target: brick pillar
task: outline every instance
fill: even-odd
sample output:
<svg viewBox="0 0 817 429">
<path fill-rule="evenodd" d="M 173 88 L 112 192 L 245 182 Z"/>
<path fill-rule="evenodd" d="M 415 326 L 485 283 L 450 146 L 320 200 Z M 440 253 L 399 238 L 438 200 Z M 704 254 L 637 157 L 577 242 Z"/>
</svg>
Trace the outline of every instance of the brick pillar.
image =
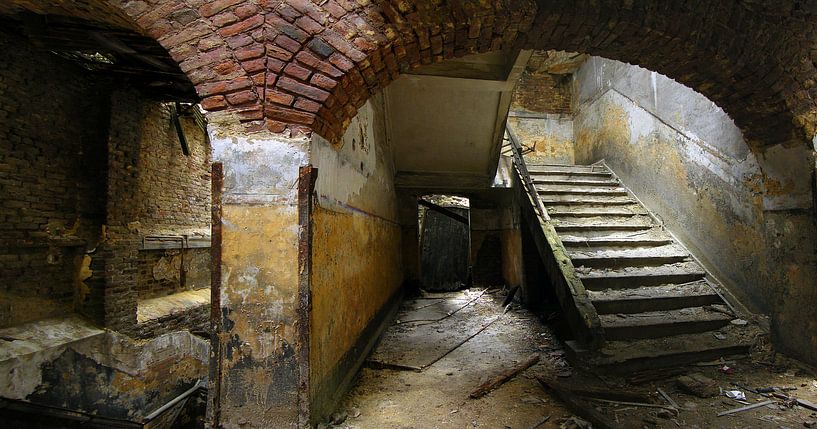
<svg viewBox="0 0 817 429">
<path fill-rule="evenodd" d="M 220 281 L 214 281 L 214 313 L 220 316 L 215 322 L 208 417 L 214 427 L 271 428 L 298 428 L 299 408 L 299 375 L 306 364 L 299 359 L 300 344 L 298 247 L 299 243 L 298 180 L 299 167 L 308 164 L 309 139 L 287 137 L 267 132 L 253 134 L 232 130 L 228 126 L 211 124 L 210 131 L 214 162 L 220 163 L 223 170 L 223 187 L 212 191 L 221 198 L 221 222 L 214 218 L 214 232 L 219 227 L 220 243 L 212 243 L 220 249 L 221 259 L 212 261 L 220 267 Z"/>
</svg>

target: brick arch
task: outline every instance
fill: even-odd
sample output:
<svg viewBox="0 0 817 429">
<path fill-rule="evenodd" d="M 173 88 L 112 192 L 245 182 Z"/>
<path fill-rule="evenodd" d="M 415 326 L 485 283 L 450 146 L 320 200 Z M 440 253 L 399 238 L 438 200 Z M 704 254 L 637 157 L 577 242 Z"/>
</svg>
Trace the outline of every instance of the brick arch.
<svg viewBox="0 0 817 429">
<path fill-rule="evenodd" d="M 144 32 L 159 40 L 194 83 L 207 111 L 224 111 L 255 129 L 297 133 L 315 132 L 336 142 L 359 107 L 374 93 L 387 85 L 409 68 L 471 53 L 520 48 L 572 50 L 624 61 L 663 73 L 703 93 L 730 114 L 753 146 L 760 147 L 811 137 L 817 130 L 817 110 L 812 99 L 817 98 L 815 32 L 817 7 L 794 1 L 760 0 L 732 0 L 689 6 L 679 2 L 654 2 L 646 0 L 369 0 L 107 0 L 126 14 Z"/>
</svg>

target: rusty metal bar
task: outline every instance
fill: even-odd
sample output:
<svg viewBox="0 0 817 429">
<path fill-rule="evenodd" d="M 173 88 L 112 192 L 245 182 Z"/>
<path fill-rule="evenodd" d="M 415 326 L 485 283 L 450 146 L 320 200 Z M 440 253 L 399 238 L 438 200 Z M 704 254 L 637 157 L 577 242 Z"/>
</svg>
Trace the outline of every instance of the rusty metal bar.
<svg viewBox="0 0 817 429">
<path fill-rule="evenodd" d="M 318 170 L 310 164 L 299 168 L 298 193 L 299 238 L 298 247 L 299 295 L 298 316 L 299 320 L 298 327 L 299 328 L 297 350 L 298 354 L 299 382 L 298 394 L 299 402 L 299 427 L 310 427 L 310 409 L 311 401 L 309 377 L 310 342 L 311 286 L 312 249 L 314 193 Z"/>
<path fill-rule="evenodd" d="M 506 129 L 510 138 L 509 139 L 512 150 L 514 164 L 516 167 L 523 181 L 523 184 L 531 197 L 533 202 L 535 202 L 537 210 L 542 218 L 546 221 L 550 221 L 550 218 L 540 198 L 531 178 L 524 159 L 521 145 L 510 123 L 506 123 Z"/>
<path fill-rule="evenodd" d="M 222 374 L 222 345 L 220 340 L 223 326 L 220 298 L 222 275 L 222 225 L 223 167 L 222 163 L 217 162 L 212 164 L 211 179 L 211 303 L 210 319 L 211 353 L 209 371 L 209 387 L 207 413 L 208 427 L 218 427 L 220 423 L 220 409 Z"/>
<path fill-rule="evenodd" d="M 435 211 L 446 216 L 466 225 L 470 225 L 469 219 L 466 217 L 452 211 L 447 208 L 438 205 L 430 202 L 421 198 L 418 199 L 418 204 L 426 207 L 431 210 Z"/>
</svg>

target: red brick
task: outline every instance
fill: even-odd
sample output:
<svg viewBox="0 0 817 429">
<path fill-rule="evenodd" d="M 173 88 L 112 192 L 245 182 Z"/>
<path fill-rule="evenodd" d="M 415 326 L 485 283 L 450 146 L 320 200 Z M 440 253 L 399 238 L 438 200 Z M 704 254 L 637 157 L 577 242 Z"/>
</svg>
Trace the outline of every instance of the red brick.
<svg viewBox="0 0 817 429">
<path fill-rule="evenodd" d="M 271 89 L 267 89 L 265 92 L 265 99 L 269 102 L 287 106 L 291 105 L 295 97 L 293 95 Z"/>
<path fill-rule="evenodd" d="M 350 60 L 344 56 L 338 53 L 336 53 L 330 56 L 329 60 L 333 65 L 342 70 L 347 72 L 353 68 L 354 68 L 354 63 Z"/>
<path fill-rule="evenodd" d="M 311 113 L 301 111 L 272 105 L 273 106 L 266 106 L 265 113 L 268 118 L 281 121 L 288 123 L 295 123 L 308 125 L 314 123 L 315 119 L 315 115 Z"/>
<path fill-rule="evenodd" d="M 214 25 L 220 28 L 234 23 L 240 20 L 234 13 L 228 11 L 228 12 L 221 13 L 211 18 Z"/>
<path fill-rule="evenodd" d="M 314 113 L 316 113 L 320 110 L 321 106 L 320 104 L 310 100 L 303 98 L 299 97 L 295 102 L 294 107 L 298 109 L 303 110 Z"/>
<path fill-rule="evenodd" d="M 293 40 L 285 35 L 278 35 L 274 41 L 276 45 L 290 52 L 295 53 L 301 49 L 301 44 Z"/>
<path fill-rule="evenodd" d="M 337 86 L 337 82 L 334 80 L 321 74 L 315 74 L 310 81 L 313 84 L 321 88 L 328 90 L 332 90 Z"/>
<path fill-rule="evenodd" d="M 234 10 L 234 12 L 239 18 L 244 19 L 248 18 L 259 13 L 260 11 L 256 5 L 252 4 L 245 3 Z"/>
<path fill-rule="evenodd" d="M 221 95 L 216 95 L 218 96 L 213 96 L 202 99 L 201 103 L 202 109 L 209 111 L 213 111 L 222 110 L 227 107 L 227 103 L 225 97 Z"/>
<path fill-rule="evenodd" d="M 329 95 L 329 93 L 319 88 L 304 84 L 287 77 L 281 77 L 278 81 L 277 86 L 282 89 L 298 94 L 317 101 L 324 101 Z"/>
<path fill-rule="evenodd" d="M 307 66 L 317 69 L 323 73 L 336 78 L 343 76 L 343 72 L 342 72 L 330 64 L 319 59 L 310 53 L 305 51 L 301 51 L 296 55 L 296 59 Z"/>
<path fill-rule="evenodd" d="M 293 53 L 286 50 L 278 46 L 272 44 L 268 44 L 266 50 L 268 56 L 284 61 L 289 61 L 293 57 Z"/>
<path fill-rule="evenodd" d="M 248 78 L 243 77 L 226 81 L 207 83 L 197 86 L 197 92 L 200 96 L 205 97 L 217 94 L 221 94 L 251 87 L 253 82 Z"/>
<path fill-rule="evenodd" d="M 205 17 L 210 17 L 217 14 L 227 8 L 234 5 L 241 3 L 246 0 L 214 0 L 216 1 L 211 1 L 205 4 L 198 9 L 200 14 Z"/>
<path fill-rule="evenodd" d="M 284 69 L 284 73 L 290 76 L 292 76 L 300 80 L 305 81 L 308 79 L 311 74 L 311 71 L 296 64 L 290 62 Z"/>
<path fill-rule="evenodd" d="M 226 96 L 227 101 L 232 105 L 242 105 L 249 104 L 255 102 L 258 98 L 256 94 L 251 90 L 245 90 L 239 92 L 233 93 Z"/>
<path fill-rule="evenodd" d="M 309 17 L 303 16 L 294 21 L 296 25 L 308 33 L 313 35 L 318 33 L 322 31 L 324 27 Z"/>
<path fill-rule="evenodd" d="M 233 36 L 240 33 L 244 33 L 250 30 L 260 26 L 264 23 L 264 17 L 261 15 L 256 15 L 249 18 L 234 24 L 222 28 L 217 31 L 223 37 L 228 37 Z"/>
<path fill-rule="evenodd" d="M 265 70 L 267 69 L 267 60 L 264 58 L 254 59 L 256 60 L 245 61 L 241 63 L 243 69 L 249 73 L 253 73 Z"/>
<path fill-rule="evenodd" d="M 263 46 L 255 45 L 251 45 L 249 46 L 240 48 L 235 50 L 234 53 L 237 59 L 242 61 L 252 59 L 259 58 L 265 54 L 265 49 Z"/>
</svg>

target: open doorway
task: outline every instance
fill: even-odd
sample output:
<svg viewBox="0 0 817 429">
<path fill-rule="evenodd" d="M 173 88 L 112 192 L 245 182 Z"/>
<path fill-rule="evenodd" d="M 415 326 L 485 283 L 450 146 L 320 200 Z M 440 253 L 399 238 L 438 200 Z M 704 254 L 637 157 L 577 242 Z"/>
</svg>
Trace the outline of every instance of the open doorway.
<svg viewBox="0 0 817 429">
<path fill-rule="evenodd" d="M 470 250 L 471 246 L 470 227 L 470 202 L 468 198 L 444 195 L 427 195 L 418 199 L 419 246 L 420 258 L 420 284 L 423 289 L 429 291 L 454 291 L 470 286 L 471 278 Z"/>
</svg>

